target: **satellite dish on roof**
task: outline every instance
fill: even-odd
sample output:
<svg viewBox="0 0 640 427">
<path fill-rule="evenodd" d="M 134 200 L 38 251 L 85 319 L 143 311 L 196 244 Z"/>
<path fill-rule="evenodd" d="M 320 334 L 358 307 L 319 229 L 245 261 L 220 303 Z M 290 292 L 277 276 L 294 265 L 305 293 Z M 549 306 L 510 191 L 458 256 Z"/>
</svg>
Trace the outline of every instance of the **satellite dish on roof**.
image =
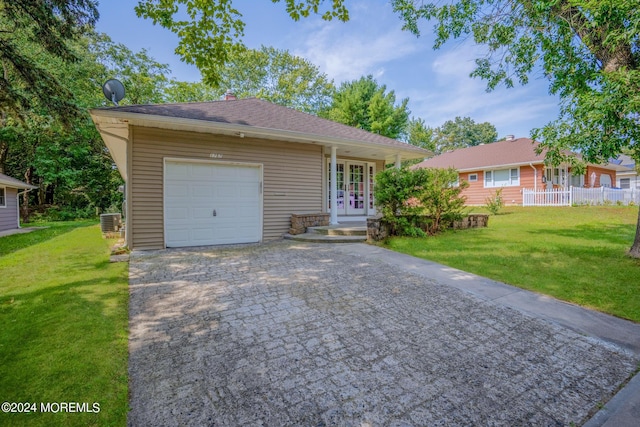
<svg viewBox="0 0 640 427">
<path fill-rule="evenodd" d="M 119 80 L 115 79 L 110 79 L 103 84 L 103 92 L 106 98 L 111 101 L 117 106 L 119 101 L 123 99 L 125 95 L 125 89 L 123 85 Z"/>
</svg>

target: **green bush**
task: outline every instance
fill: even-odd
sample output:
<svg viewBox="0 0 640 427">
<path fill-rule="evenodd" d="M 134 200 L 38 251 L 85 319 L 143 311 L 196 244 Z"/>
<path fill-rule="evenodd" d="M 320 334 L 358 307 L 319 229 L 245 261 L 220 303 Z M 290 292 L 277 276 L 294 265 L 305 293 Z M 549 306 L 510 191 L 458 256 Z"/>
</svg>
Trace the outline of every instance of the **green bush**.
<svg viewBox="0 0 640 427">
<path fill-rule="evenodd" d="M 492 214 L 496 216 L 503 207 L 504 207 L 504 203 L 503 199 L 502 194 L 503 189 L 501 188 L 496 190 L 494 196 L 488 196 L 485 200 L 486 204 L 485 206 L 488 211 Z"/>
<path fill-rule="evenodd" d="M 438 232 L 455 221 L 461 219 L 465 200 L 460 194 L 468 183 L 457 184 L 458 173 L 453 169 L 433 169 L 427 168 L 409 169 L 405 167 L 400 169 L 394 168 L 386 169 L 376 175 L 376 204 L 380 207 L 385 222 L 390 225 L 391 233 L 397 235 L 420 237 Z"/>
</svg>

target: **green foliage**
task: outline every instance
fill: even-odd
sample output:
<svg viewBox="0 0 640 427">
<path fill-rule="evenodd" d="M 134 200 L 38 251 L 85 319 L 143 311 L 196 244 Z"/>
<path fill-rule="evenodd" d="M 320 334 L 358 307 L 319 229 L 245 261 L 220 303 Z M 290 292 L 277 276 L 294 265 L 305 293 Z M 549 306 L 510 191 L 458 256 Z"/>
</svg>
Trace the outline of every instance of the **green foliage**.
<svg viewBox="0 0 640 427">
<path fill-rule="evenodd" d="M 424 209 L 425 214 L 432 220 L 427 230 L 428 234 L 435 234 L 439 232 L 444 228 L 451 225 L 453 222 L 461 219 L 465 203 L 465 198 L 461 196 L 461 193 L 469 184 L 465 181 L 458 183 L 458 173 L 454 168 L 447 169 L 425 168 L 425 182 L 421 190 L 419 199 Z"/>
<path fill-rule="evenodd" d="M 227 64 L 220 71 L 220 85 L 223 90 L 230 89 L 240 98 L 255 97 L 298 110 L 314 114 L 329 107 L 335 89 L 333 82 L 325 74 L 320 72 L 318 67 L 305 59 L 291 54 L 288 51 L 262 46 L 260 50 L 247 50 L 230 58 Z"/>
<path fill-rule="evenodd" d="M 550 92 L 559 96 L 561 101 L 559 118 L 532 133 L 532 138 L 541 141 L 540 151 L 545 151 L 549 162 L 556 165 L 564 161 L 572 163 L 577 161 L 565 152 L 568 148 L 579 152 L 586 161 L 600 163 L 616 157 L 627 147 L 636 161 L 640 161 L 640 10 L 637 0 L 539 0 L 534 2 L 522 0 L 457 0 L 451 3 L 427 2 L 416 2 L 412 0 L 392 0 L 392 6 L 405 23 L 403 28 L 420 35 L 419 22 L 423 19 L 435 21 L 436 49 L 452 38 L 472 36 L 474 41 L 487 47 L 489 54 L 476 60 L 476 68 L 470 75 L 486 79 L 489 91 L 501 84 L 511 88 L 516 81 L 525 85 L 532 73 L 541 71 L 549 80 Z M 640 224 L 630 253 L 640 255 Z"/>
<path fill-rule="evenodd" d="M 97 2 L 90 0 L 39 1 L 27 0 L 11 0 L 0 3 L 0 61 L 3 71 L 0 75 L 0 105 L 1 121 L 5 120 L 7 115 L 22 117 L 35 109 L 54 116 L 67 125 L 81 113 L 74 103 L 72 94 L 55 74 L 49 66 L 49 62 L 57 60 L 70 63 L 78 60 L 77 53 L 69 46 L 69 42 L 77 39 L 95 24 L 98 17 Z"/>
<path fill-rule="evenodd" d="M 503 189 L 501 188 L 496 190 L 493 196 L 488 196 L 485 200 L 485 208 L 493 215 L 497 215 L 504 206 L 504 202 L 503 200 L 502 193 Z"/>
<path fill-rule="evenodd" d="M 412 118 L 408 123 L 406 139 L 408 143 L 435 152 L 436 148 L 435 143 L 433 138 L 434 134 L 434 130 L 427 126 L 426 125 L 424 120 L 420 118 Z"/>
<path fill-rule="evenodd" d="M 477 123 L 469 117 L 456 117 L 453 121 L 449 120 L 439 127 L 435 129 L 434 128 L 432 142 L 435 152 L 440 153 L 457 149 L 495 142 L 498 134 L 495 126 L 488 122 L 481 123 Z"/>
<path fill-rule="evenodd" d="M 233 0 L 204 1 L 200 0 L 139 0 L 135 9 L 138 16 L 148 19 L 178 35 L 180 40 L 175 52 L 184 62 L 196 65 L 201 72 L 205 83 L 213 87 L 219 87 L 221 80 L 221 72 L 226 64 L 246 49 L 242 41 L 245 24 L 239 11 L 234 7 Z M 347 22 L 349 16 L 343 0 L 333 0 L 326 8 L 323 0 L 284 0 L 286 12 L 295 20 L 315 14 L 326 20 L 338 19 Z M 275 3 L 281 0 L 271 0 Z"/>
<path fill-rule="evenodd" d="M 395 168 L 390 168 L 378 173 L 376 177 L 376 204 L 381 210 L 384 220 L 392 226 L 392 232 L 397 235 L 420 236 L 427 234 L 435 234 L 453 222 L 461 218 L 465 200 L 460 195 L 466 183 L 455 185 L 458 175 L 456 170 L 450 170 L 423 168 L 409 169 L 404 167 L 399 169 Z"/>
<path fill-rule="evenodd" d="M 373 77 L 370 75 L 353 81 L 342 83 L 335 93 L 331 107 L 326 111 L 321 113 L 322 116 L 340 123 L 359 128 L 395 139 L 402 138 L 407 128 L 409 113 L 407 106 L 409 99 L 405 98 L 397 105 L 394 91 L 386 92 L 386 86 L 378 84 Z"/>
</svg>

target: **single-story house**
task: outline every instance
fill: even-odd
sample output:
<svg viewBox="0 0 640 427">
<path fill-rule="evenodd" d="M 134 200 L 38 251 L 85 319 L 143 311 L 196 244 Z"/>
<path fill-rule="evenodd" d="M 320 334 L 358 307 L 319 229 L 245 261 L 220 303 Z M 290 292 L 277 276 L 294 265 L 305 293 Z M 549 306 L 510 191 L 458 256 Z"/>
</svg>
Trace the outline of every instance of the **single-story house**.
<svg viewBox="0 0 640 427">
<path fill-rule="evenodd" d="M 19 190 L 27 191 L 38 188 L 37 187 L 0 173 L 0 231 L 6 231 L 20 228 L 20 220 L 18 195 L 22 193 Z"/>
<path fill-rule="evenodd" d="M 613 163 L 622 166 L 627 169 L 625 170 L 617 171 L 616 178 L 616 187 L 623 189 L 640 189 L 640 181 L 636 167 L 635 159 L 627 155 L 621 155 L 616 159 L 611 161 Z"/>
<path fill-rule="evenodd" d="M 258 99 L 251 98 L 192 103 L 123 106 L 92 109 L 90 114 L 126 183 L 126 237 L 128 248 L 142 250 L 192 246 L 257 242 L 280 238 L 289 230 L 291 214 L 331 212 L 331 224 L 343 218 L 361 218 L 375 214 L 374 193 L 374 175 L 390 163 L 399 164 L 404 159 L 423 159 L 430 153 L 415 146 Z"/>
<path fill-rule="evenodd" d="M 493 196 L 498 188 L 502 188 L 503 199 L 506 204 L 521 205 L 523 201 L 522 189 L 541 190 L 554 188 L 579 187 L 611 187 L 616 185 L 616 172 L 625 168 L 611 163 L 604 165 L 588 164 L 585 175 L 573 175 L 570 165 L 562 165 L 555 167 L 544 165 L 545 154 L 535 154 L 539 143 L 528 138 L 516 138 L 509 136 L 506 140 L 497 142 L 464 148 L 444 153 L 426 160 L 413 167 L 454 168 L 459 172 L 459 181 L 466 181 L 470 184 L 463 192 L 468 205 L 485 205 L 487 198 Z"/>
</svg>

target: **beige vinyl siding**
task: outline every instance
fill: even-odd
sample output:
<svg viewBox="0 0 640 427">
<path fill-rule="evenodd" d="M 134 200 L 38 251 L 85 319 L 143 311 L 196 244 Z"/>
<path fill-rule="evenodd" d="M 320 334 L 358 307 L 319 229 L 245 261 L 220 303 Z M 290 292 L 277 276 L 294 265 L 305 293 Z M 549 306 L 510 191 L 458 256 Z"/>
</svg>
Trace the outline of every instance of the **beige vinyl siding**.
<svg viewBox="0 0 640 427">
<path fill-rule="evenodd" d="M 17 209 L 16 205 L 17 201 L 17 189 L 8 187 L 4 187 L 0 185 L 0 188 L 4 188 L 5 203 L 0 209 L 0 231 L 10 230 L 18 228 L 18 224 Z"/>
<path fill-rule="evenodd" d="M 311 144 L 300 144 L 190 132 L 184 132 L 138 127 L 133 127 L 131 131 L 132 149 L 132 163 L 129 184 L 131 188 L 131 247 L 135 249 L 156 249 L 164 247 L 163 198 L 163 172 L 164 158 L 179 158 L 263 164 L 263 240 L 279 239 L 290 228 L 290 214 L 320 212 L 322 208 L 322 148 Z M 210 158 L 212 154 L 217 155 L 215 159 Z"/>
</svg>

